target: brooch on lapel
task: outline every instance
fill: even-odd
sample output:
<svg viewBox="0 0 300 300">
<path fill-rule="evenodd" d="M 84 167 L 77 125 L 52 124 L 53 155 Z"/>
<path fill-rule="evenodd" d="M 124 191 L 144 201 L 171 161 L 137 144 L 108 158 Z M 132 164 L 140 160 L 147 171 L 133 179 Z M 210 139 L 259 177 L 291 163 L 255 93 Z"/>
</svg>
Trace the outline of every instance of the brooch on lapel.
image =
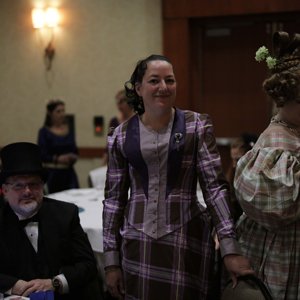
<svg viewBox="0 0 300 300">
<path fill-rule="evenodd" d="M 175 133 L 174 135 L 175 143 L 179 144 L 179 143 L 182 138 L 183 134 L 181 133 Z"/>
<path fill-rule="evenodd" d="M 182 140 L 183 134 L 181 133 L 175 133 L 174 135 L 174 139 L 177 146 L 177 152 L 179 149 L 179 145 L 181 138 Z"/>
</svg>

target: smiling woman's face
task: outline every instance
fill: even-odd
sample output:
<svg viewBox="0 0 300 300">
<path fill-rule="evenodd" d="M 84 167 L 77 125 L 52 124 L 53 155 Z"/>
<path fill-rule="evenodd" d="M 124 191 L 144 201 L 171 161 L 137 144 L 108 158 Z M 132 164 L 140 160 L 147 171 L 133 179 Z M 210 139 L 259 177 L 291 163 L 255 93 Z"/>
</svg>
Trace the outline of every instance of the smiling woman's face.
<svg viewBox="0 0 300 300">
<path fill-rule="evenodd" d="M 169 62 L 161 60 L 156 60 L 148 62 L 146 71 L 143 78 L 142 82 L 136 84 L 136 90 L 138 95 L 142 97 L 145 109 L 145 112 L 150 112 L 160 110 L 170 110 L 174 104 L 176 96 L 176 81 L 172 66 Z"/>
</svg>

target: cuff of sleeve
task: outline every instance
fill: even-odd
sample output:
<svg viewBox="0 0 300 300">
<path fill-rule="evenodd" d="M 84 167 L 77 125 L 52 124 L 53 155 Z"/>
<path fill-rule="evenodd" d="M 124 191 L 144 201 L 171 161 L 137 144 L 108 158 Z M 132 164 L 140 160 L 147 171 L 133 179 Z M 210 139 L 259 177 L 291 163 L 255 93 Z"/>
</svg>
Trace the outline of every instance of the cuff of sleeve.
<svg viewBox="0 0 300 300">
<path fill-rule="evenodd" d="M 109 251 L 104 253 L 104 267 L 110 266 L 115 265 L 113 266 L 118 266 L 120 265 L 119 258 L 119 252 L 117 251 Z"/>
<path fill-rule="evenodd" d="M 58 279 L 59 279 L 62 284 L 61 294 L 65 294 L 69 293 L 69 288 L 67 280 L 65 276 L 63 275 L 65 274 L 60 274 L 54 277 Z"/>
<path fill-rule="evenodd" d="M 220 241 L 220 250 L 222 259 L 225 255 L 233 254 L 240 255 L 242 255 L 242 253 L 239 246 L 237 240 L 233 238 L 225 238 Z"/>
</svg>

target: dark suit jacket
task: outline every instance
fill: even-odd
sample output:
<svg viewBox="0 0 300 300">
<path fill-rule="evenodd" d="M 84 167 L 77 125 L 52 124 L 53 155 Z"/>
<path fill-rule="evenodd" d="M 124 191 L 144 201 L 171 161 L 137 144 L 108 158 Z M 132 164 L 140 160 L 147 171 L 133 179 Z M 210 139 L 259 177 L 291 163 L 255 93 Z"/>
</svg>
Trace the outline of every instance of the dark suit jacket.
<svg viewBox="0 0 300 300">
<path fill-rule="evenodd" d="M 55 299 L 83 299 L 83 292 L 87 285 L 95 278 L 97 271 L 94 255 L 89 242 L 80 224 L 77 206 L 72 204 L 45 198 L 39 213 L 39 227 L 38 254 L 35 253 L 23 229 L 19 225 L 18 219 L 8 204 L 4 203 L 0 206 L 0 292 L 4 292 L 12 287 L 18 279 L 22 279 L 27 281 L 32 279 L 41 278 L 51 278 L 61 273 L 64 274 L 69 284 L 70 294 L 62 297 L 59 296 Z"/>
</svg>

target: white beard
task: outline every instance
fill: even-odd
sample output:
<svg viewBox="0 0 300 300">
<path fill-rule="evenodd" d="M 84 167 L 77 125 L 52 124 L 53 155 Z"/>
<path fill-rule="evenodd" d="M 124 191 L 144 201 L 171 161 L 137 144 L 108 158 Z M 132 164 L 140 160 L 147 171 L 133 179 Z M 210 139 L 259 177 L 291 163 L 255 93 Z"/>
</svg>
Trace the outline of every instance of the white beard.
<svg viewBox="0 0 300 300">
<path fill-rule="evenodd" d="M 31 217 L 34 213 L 38 211 L 39 207 L 39 205 L 36 201 L 32 201 L 28 203 L 22 203 L 17 206 L 13 205 L 11 205 L 11 207 L 16 214 L 25 218 L 27 218 Z"/>
</svg>

